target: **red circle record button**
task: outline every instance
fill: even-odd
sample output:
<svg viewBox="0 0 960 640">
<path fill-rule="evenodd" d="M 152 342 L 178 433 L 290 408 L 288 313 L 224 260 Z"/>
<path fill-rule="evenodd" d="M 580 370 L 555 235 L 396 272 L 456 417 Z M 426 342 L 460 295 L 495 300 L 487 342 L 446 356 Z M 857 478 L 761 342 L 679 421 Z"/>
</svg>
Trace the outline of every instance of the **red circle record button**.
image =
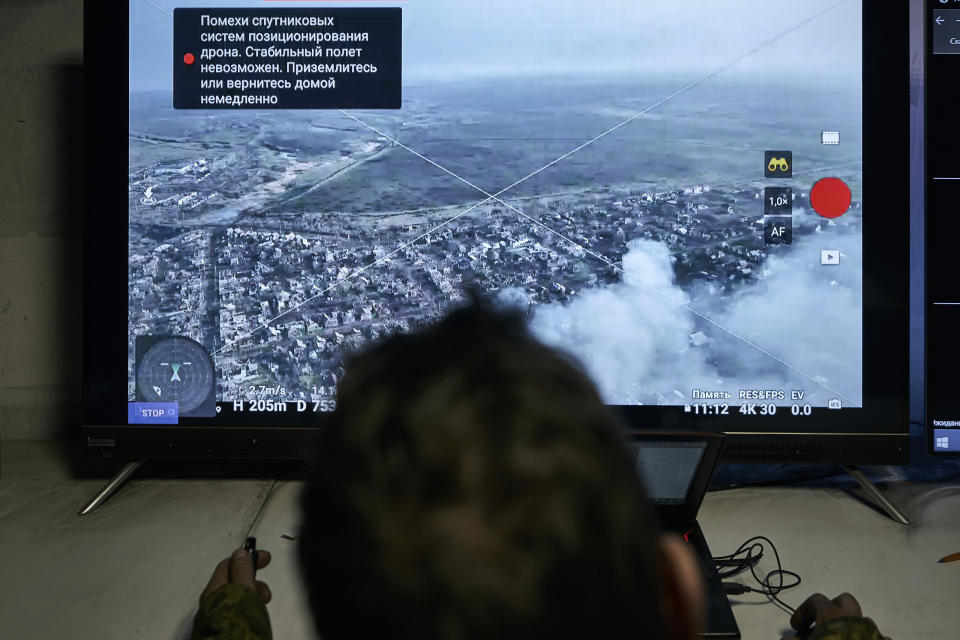
<svg viewBox="0 0 960 640">
<path fill-rule="evenodd" d="M 192 65 L 195 61 L 195 57 L 193 53 L 188 53 L 184 55 L 183 59 L 184 63 L 188 65 Z"/>
<path fill-rule="evenodd" d="M 815 184 L 810 193 L 810 200 L 812 208 L 822 217 L 830 219 L 838 218 L 848 211 L 852 202 L 852 194 L 848 185 L 839 178 L 823 178 Z"/>
</svg>

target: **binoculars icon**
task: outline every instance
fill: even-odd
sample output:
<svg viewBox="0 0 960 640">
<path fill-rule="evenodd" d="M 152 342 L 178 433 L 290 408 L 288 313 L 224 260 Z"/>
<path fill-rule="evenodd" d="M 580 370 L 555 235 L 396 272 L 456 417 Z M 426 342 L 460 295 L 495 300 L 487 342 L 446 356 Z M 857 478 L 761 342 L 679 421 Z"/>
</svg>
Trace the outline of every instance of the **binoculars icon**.
<svg viewBox="0 0 960 640">
<path fill-rule="evenodd" d="M 778 170 L 784 173 L 790 171 L 790 165 L 785 157 L 779 158 L 774 157 L 770 159 L 768 167 L 768 171 L 772 173 Z"/>
</svg>

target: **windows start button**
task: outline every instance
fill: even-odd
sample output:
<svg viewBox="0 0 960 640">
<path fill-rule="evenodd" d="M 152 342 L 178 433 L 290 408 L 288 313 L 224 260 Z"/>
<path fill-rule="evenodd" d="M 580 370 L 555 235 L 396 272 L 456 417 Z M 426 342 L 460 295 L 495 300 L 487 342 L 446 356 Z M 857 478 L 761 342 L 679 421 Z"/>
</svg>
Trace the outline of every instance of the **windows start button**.
<svg viewBox="0 0 960 640">
<path fill-rule="evenodd" d="M 936 453 L 960 453 L 960 429 L 935 429 L 933 430 L 934 436 L 934 441 L 932 449 Z"/>
</svg>

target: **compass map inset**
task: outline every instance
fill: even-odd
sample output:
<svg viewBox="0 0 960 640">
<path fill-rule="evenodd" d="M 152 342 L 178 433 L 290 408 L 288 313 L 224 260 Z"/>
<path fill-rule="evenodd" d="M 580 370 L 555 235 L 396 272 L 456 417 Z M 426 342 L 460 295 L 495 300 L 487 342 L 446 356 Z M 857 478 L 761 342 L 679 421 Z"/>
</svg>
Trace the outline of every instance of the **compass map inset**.
<svg viewBox="0 0 960 640">
<path fill-rule="evenodd" d="M 180 417 L 212 417 L 216 415 L 215 394 L 215 373 L 210 355 L 201 345 L 192 339 L 176 336 L 145 336 L 137 338 L 136 345 L 137 358 L 136 381 L 136 396 L 139 401 L 150 402 L 174 402 L 178 404 Z"/>
</svg>

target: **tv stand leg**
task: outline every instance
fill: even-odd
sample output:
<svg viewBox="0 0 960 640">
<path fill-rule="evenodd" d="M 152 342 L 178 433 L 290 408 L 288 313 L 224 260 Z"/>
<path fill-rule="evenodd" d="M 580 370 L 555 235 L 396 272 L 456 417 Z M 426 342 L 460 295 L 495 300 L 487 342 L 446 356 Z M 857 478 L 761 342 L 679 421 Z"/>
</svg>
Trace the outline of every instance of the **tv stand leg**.
<svg viewBox="0 0 960 640">
<path fill-rule="evenodd" d="M 145 458 L 128 462 L 108 483 L 104 485 L 94 497 L 79 511 L 79 515 L 83 516 L 95 510 L 107 500 L 145 461 Z"/>
<path fill-rule="evenodd" d="M 842 466 L 860 485 L 871 498 L 882 507 L 889 517 L 898 522 L 905 525 L 910 525 L 909 521 L 897 507 L 890 502 L 868 478 L 858 468 L 851 466 Z"/>
</svg>

